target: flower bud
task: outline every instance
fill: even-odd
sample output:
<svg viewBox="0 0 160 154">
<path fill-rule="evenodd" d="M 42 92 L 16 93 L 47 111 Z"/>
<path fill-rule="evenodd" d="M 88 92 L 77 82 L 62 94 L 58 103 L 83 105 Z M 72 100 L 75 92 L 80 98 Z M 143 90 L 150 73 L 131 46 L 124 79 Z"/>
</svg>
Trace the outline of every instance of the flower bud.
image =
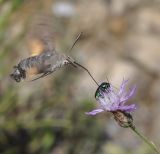
<svg viewBox="0 0 160 154">
<path fill-rule="evenodd" d="M 116 121 L 120 126 L 125 128 L 133 126 L 133 119 L 131 114 L 123 111 L 114 111 L 116 112 L 112 112 L 114 116 L 114 118 Z"/>
</svg>

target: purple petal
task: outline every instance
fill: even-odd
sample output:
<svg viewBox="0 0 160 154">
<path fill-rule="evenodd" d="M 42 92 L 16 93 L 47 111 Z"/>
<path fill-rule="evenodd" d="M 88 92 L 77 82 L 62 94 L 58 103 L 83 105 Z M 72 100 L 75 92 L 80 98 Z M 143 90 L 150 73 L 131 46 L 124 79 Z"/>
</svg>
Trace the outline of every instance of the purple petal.
<svg viewBox="0 0 160 154">
<path fill-rule="evenodd" d="M 95 114 L 105 111 L 102 109 L 96 109 L 90 112 L 86 112 L 85 114 L 90 115 L 97 115 Z"/>
<path fill-rule="evenodd" d="M 124 104 L 125 102 L 126 101 L 133 96 L 136 90 L 136 86 L 134 86 L 130 91 L 128 95 L 127 93 L 124 97 L 123 95 L 122 98 L 120 100 L 121 104 Z"/>
<path fill-rule="evenodd" d="M 136 105 L 134 104 L 130 105 L 121 106 L 120 105 L 119 110 L 130 112 L 136 110 Z"/>
<path fill-rule="evenodd" d="M 120 100 L 120 98 L 114 90 L 112 90 L 108 95 L 109 98 L 111 102 L 113 102 L 117 104 L 118 107 Z"/>
<path fill-rule="evenodd" d="M 121 93 L 122 95 L 125 89 L 126 83 L 127 85 L 128 80 L 124 80 L 124 78 L 120 87 L 120 89 L 118 94 L 120 97 Z"/>
<path fill-rule="evenodd" d="M 132 97 L 134 94 L 136 90 L 136 84 L 130 91 L 128 97 Z"/>
<path fill-rule="evenodd" d="M 110 99 L 106 96 L 103 98 L 101 98 L 99 99 L 100 107 L 107 111 L 110 111 L 113 106 L 118 106 L 113 104 L 115 104 L 115 103 L 110 101 Z"/>
<path fill-rule="evenodd" d="M 99 98 L 99 100 L 98 101 L 101 107 L 106 109 L 107 107 L 108 109 L 108 103 L 109 105 L 108 99 L 103 98 Z"/>
</svg>

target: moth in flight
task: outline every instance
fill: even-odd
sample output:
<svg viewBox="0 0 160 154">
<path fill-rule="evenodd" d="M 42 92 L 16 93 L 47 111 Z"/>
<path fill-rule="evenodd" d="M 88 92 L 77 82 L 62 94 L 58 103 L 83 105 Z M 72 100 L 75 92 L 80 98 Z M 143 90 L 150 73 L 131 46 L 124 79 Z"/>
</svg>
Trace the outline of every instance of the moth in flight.
<svg viewBox="0 0 160 154">
<path fill-rule="evenodd" d="M 33 81 L 44 77 L 69 64 L 75 67 L 80 67 L 84 69 L 91 77 L 97 85 L 99 85 L 98 84 L 92 76 L 90 72 L 85 67 L 78 63 L 70 57 L 56 51 L 54 45 L 54 36 L 53 27 L 51 23 L 51 19 L 45 16 L 40 16 L 42 17 L 37 18 L 33 24 L 28 35 L 28 40 L 31 53 L 31 56 L 27 58 L 23 59 L 15 66 L 14 65 L 14 70 L 10 75 L 11 78 L 17 82 L 22 82 L 20 81 L 24 80 L 30 76 L 36 76 L 35 78 L 30 81 Z M 78 40 L 80 38 L 81 34 L 80 33 L 72 46 L 70 50 L 71 50 Z"/>
</svg>

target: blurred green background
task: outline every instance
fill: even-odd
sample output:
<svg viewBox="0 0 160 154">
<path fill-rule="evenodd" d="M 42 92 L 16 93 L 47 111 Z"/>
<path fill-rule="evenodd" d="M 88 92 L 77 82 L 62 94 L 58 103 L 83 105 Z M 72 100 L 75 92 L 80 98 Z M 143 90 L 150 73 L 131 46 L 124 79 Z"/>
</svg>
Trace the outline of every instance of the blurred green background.
<svg viewBox="0 0 160 154">
<path fill-rule="evenodd" d="M 121 128 L 114 122 L 113 117 L 109 114 L 100 114 L 94 117 L 86 116 L 85 112 L 92 110 L 96 107 L 96 102 L 94 98 L 94 93 L 97 87 L 85 71 L 79 68 L 76 69 L 71 66 L 66 67 L 45 78 L 32 82 L 26 82 L 16 83 L 10 79 L 9 75 L 12 71 L 12 67 L 18 63 L 21 59 L 29 56 L 27 45 L 25 41 L 25 37 L 27 33 L 27 25 L 32 21 L 32 17 L 43 12 L 52 14 L 56 32 L 55 36 L 56 48 L 59 51 L 64 52 L 70 47 L 78 33 L 82 31 L 84 34 L 82 38 L 73 50 L 69 55 L 88 68 L 99 83 L 109 80 L 114 85 L 118 87 L 124 78 L 129 79 L 130 85 L 137 84 L 137 89 L 136 96 L 132 101 L 138 105 L 138 109 L 133 115 L 136 126 L 147 136 L 160 146 L 160 134 L 159 136 L 160 125 L 159 121 L 160 117 L 160 69 L 159 65 L 160 59 L 160 1 L 158 0 L 92 0 L 71 0 L 65 1 L 57 0 L 0 0 L 0 153 L 3 154 L 136 154 L 152 154 L 153 152 L 134 134 L 128 129 Z"/>
</svg>

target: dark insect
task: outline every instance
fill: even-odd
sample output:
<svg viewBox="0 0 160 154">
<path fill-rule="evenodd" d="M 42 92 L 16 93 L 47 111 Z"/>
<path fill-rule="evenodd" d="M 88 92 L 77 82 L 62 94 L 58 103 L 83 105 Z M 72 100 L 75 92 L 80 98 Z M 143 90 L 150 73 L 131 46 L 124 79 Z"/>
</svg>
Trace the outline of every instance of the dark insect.
<svg viewBox="0 0 160 154">
<path fill-rule="evenodd" d="M 101 92 L 104 92 L 109 89 L 107 88 L 110 88 L 110 83 L 106 82 L 103 82 L 97 89 L 95 93 L 95 98 L 98 99 L 101 95 L 102 97 Z"/>
<path fill-rule="evenodd" d="M 87 69 L 86 68 L 75 61 L 70 57 L 56 51 L 54 47 L 54 40 L 53 35 L 54 37 L 53 29 L 52 31 L 53 27 L 51 24 L 50 19 L 47 18 L 49 17 L 43 16 L 38 18 L 37 17 L 36 23 L 33 23 L 30 32 L 28 36 L 28 40 L 32 55 L 29 57 L 20 61 L 17 66 L 14 66 L 14 71 L 10 75 L 11 78 L 17 82 L 19 82 L 31 76 L 39 75 L 39 76 L 31 80 L 32 81 L 39 79 L 48 75 L 61 68 L 66 65 L 70 64 L 75 67 L 79 66 L 80 67 L 84 69 L 91 77 L 97 85 L 99 85 L 98 84 Z M 72 50 L 72 49 L 80 37 L 81 35 L 80 33 L 69 51 Z"/>
</svg>

